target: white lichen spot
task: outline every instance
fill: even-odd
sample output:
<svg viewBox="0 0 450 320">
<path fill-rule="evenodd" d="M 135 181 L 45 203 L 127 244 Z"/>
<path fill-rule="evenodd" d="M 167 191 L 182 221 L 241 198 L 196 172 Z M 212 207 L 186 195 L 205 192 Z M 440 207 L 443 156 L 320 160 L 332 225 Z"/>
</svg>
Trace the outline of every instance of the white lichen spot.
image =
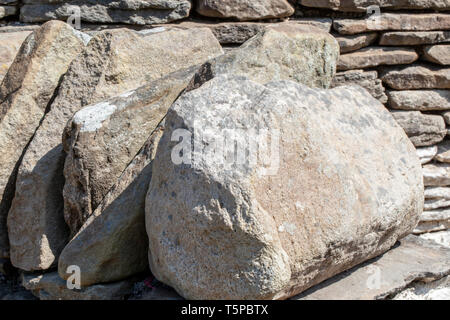
<svg viewBox="0 0 450 320">
<path fill-rule="evenodd" d="M 295 204 L 296 209 L 301 210 L 301 211 L 305 210 L 305 208 L 298 200 Z"/>
<path fill-rule="evenodd" d="M 79 31 L 75 29 L 72 29 L 73 32 L 75 36 L 81 40 L 85 46 L 88 44 L 92 37 L 89 35 L 83 32 Z"/>
<path fill-rule="evenodd" d="M 281 234 L 281 232 L 286 232 L 290 234 L 290 235 L 294 235 L 297 229 L 297 227 L 293 224 L 288 222 L 284 222 L 283 224 L 279 226 L 278 230 Z"/>
<path fill-rule="evenodd" d="M 94 132 L 100 128 L 101 128 L 103 122 L 107 119 L 116 111 L 117 107 L 113 105 L 108 102 L 103 102 L 90 106 L 85 107 L 76 113 L 72 121 L 80 127 L 80 132 Z"/>
<path fill-rule="evenodd" d="M 138 31 L 138 33 L 145 36 L 146 35 L 150 34 L 159 33 L 167 30 L 166 29 L 165 27 L 156 27 L 156 28 L 141 30 L 142 31 Z"/>
</svg>

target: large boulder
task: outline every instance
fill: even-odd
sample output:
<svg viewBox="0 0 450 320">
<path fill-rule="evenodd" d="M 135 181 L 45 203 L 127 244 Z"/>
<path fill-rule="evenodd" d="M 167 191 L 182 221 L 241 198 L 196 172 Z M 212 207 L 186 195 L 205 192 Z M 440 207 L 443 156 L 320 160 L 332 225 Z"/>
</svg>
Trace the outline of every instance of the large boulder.
<svg viewBox="0 0 450 320">
<path fill-rule="evenodd" d="M 210 61 L 206 62 L 195 76 L 189 87 L 194 88 L 219 75 L 224 74 L 244 75 L 253 80 L 262 83 L 277 80 L 292 80 L 312 87 L 329 88 L 336 70 L 336 64 L 339 54 L 339 47 L 337 41 L 329 34 L 317 28 L 306 26 L 284 23 L 274 26 L 270 26 L 244 44 L 240 48 Z"/>
<path fill-rule="evenodd" d="M 62 22 L 53 21 L 47 23 L 26 38 L 0 87 L 0 164 L 0 257 L 8 257 L 7 216 L 14 193 L 17 169 L 26 147 L 39 125 L 41 120 L 45 113 L 62 76 L 66 73 L 70 63 L 85 46 L 79 32 Z M 18 244 L 30 241 L 26 234 L 22 234 L 22 230 L 17 230 L 20 234 L 17 238 L 13 236 L 11 240 L 13 248 L 13 262 L 17 262 L 16 258 L 19 253 L 15 250 Z M 23 215 L 23 220 L 21 224 L 33 224 L 33 220 L 29 215 L 31 208 L 27 208 Z M 15 217 L 11 215 L 10 219 L 14 221 Z M 10 226 L 14 234 L 14 226 Z"/>
<path fill-rule="evenodd" d="M 256 20 L 272 18 L 283 18 L 294 14 L 294 9 L 287 0 L 261 0 L 257 1 L 249 0 L 197 0 L 197 11 L 200 15 L 217 18 L 233 18 L 241 21 Z"/>
<path fill-rule="evenodd" d="M 151 24 L 165 23 L 181 19 L 188 17 L 192 4 L 190 0 L 125 0 L 117 1 L 111 0 L 103 1 L 81 0 L 76 1 L 54 0 L 25 0 L 20 12 L 20 20 L 23 22 L 40 22 L 55 19 L 66 20 L 75 13 L 79 12 L 81 21 L 93 23 L 120 23 L 146 25 Z M 78 9 L 73 9 L 75 5 Z"/>
<path fill-rule="evenodd" d="M 169 30 L 161 28 L 143 32 L 136 32 L 125 29 L 119 29 L 100 32 L 93 38 L 83 52 L 72 63 L 62 82 L 49 111 L 36 132 L 25 154 L 18 173 L 16 192 L 10 214 L 16 216 L 18 221 L 29 218 L 29 208 L 33 208 L 32 215 L 35 222 L 49 227 L 31 227 L 24 230 L 31 237 L 53 239 L 60 231 L 59 225 L 64 225 L 64 209 L 62 192 L 64 185 L 63 169 L 65 156 L 61 143 L 61 139 L 65 126 L 74 114 L 84 106 L 102 101 L 108 98 L 138 87 L 179 69 L 198 64 L 216 55 L 217 50 L 221 50 L 220 46 L 209 29 Z M 30 248 L 27 254 L 27 261 L 35 261 L 21 265 L 24 270 L 35 270 L 48 268 L 59 256 L 60 251 L 54 250 L 45 265 L 37 263 L 41 256 L 48 253 L 36 242 L 27 243 Z M 66 243 L 68 237 L 60 237 L 57 242 Z M 32 230 L 44 230 L 48 233 L 37 232 Z M 108 110 L 106 107 L 103 114 L 107 114 Z M 73 234 L 78 230 L 71 230 Z"/>
<path fill-rule="evenodd" d="M 283 299 L 294 295 L 338 273 L 386 251 L 416 226 L 423 207 L 423 187 L 421 166 L 413 145 L 385 108 L 365 90 L 359 87 L 342 87 L 329 90 L 312 89 L 290 81 L 275 81 L 262 86 L 244 77 L 217 76 L 199 88 L 185 93 L 171 107 L 166 118 L 166 129 L 161 139 L 153 166 L 153 174 L 146 200 L 146 226 L 149 239 L 149 259 L 152 272 L 161 281 L 171 286 L 187 299 Z"/>
</svg>

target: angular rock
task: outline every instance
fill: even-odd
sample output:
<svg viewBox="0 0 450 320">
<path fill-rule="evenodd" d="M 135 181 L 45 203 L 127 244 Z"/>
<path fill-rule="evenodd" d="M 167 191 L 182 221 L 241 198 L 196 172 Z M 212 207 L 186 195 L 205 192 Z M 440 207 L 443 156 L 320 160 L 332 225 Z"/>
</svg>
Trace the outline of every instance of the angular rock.
<svg viewBox="0 0 450 320">
<path fill-rule="evenodd" d="M 8 257 L 7 215 L 13 197 L 18 166 L 26 147 L 39 125 L 62 75 L 66 72 L 70 63 L 82 49 L 84 44 L 79 35 L 80 33 L 63 22 L 50 22 L 45 24 L 33 34 L 29 35 L 21 47 L 16 57 L 0 87 L 0 161 L 1 165 L 0 170 L 0 257 Z M 29 215 L 25 214 L 25 219 L 20 224 L 31 223 Z M 27 235 L 21 234 L 21 241 L 25 241 Z M 13 257 L 13 263 L 17 262 Z"/>
<path fill-rule="evenodd" d="M 106 284 L 101 284 L 83 288 L 81 290 L 73 289 L 74 290 L 68 289 L 66 281 L 60 278 L 56 272 L 39 275 L 28 274 L 22 274 L 21 281 L 23 286 L 41 300 L 123 300 L 125 296 L 131 293 L 135 282 L 131 279 L 119 282 Z"/>
<path fill-rule="evenodd" d="M 450 111 L 448 112 L 446 112 L 442 113 L 442 117 L 443 116 L 446 123 L 446 124 L 450 125 Z"/>
<path fill-rule="evenodd" d="M 450 163 L 450 141 L 448 140 L 446 140 L 442 142 L 437 146 L 438 148 L 438 152 L 435 158 L 438 161 L 446 163 Z"/>
<path fill-rule="evenodd" d="M 450 164 L 446 163 L 439 163 L 435 164 L 428 164 L 423 167 L 424 183 L 425 186 L 450 186 Z"/>
<path fill-rule="evenodd" d="M 373 97 L 377 99 L 382 103 L 386 103 L 388 99 L 385 93 L 385 88 L 384 88 L 380 79 L 378 79 L 378 73 L 375 71 L 350 70 L 343 72 L 338 72 L 333 79 L 331 86 L 332 88 L 340 86 L 354 85 L 358 85 L 366 89 Z"/>
<path fill-rule="evenodd" d="M 149 257 L 152 274 L 188 299 L 281 299 L 290 297 L 338 273 L 386 251 L 400 238 L 408 234 L 416 225 L 423 206 L 423 190 L 421 166 L 411 143 L 386 109 L 365 90 L 358 87 L 337 88 L 330 90 L 311 89 L 290 81 L 279 81 L 261 85 L 242 77 L 218 76 L 197 89 L 183 94 L 170 109 L 166 118 L 166 129 L 161 139 L 153 166 L 153 174 L 146 200 L 146 226 L 150 244 Z M 257 148 L 263 154 L 271 147 L 271 161 L 257 160 Z M 260 133 L 269 130 L 271 143 L 250 133 L 252 129 Z M 184 134 L 180 145 L 177 136 L 181 127 Z M 223 137 L 231 137 L 226 146 L 222 143 Z M 192 133 L 194 152 L 190 146 Z M 235 154 L 235 142 L 240 153 Z M 181 147 L 184 159 L 179 159 Z M 260 140 L 259 148 L 253 144 Z"/>
<path fill-rule="evenodd" d="M 427 60 L 428 61 L 442 65 L 450 65 L 450 44 L 442 44 L 444 45 L 440 45 L 428 46 L 424 48 L 424 52 L 423 59 Z"/>
<path fill-rule="evenodd" d="M 339 59 L 337 69 L 341 71 L 346 70 L 368 68 L 384 65 L 389 65 L 408 64 L 417 60 L 419 56 L 414 49 L 404 48 L 378 47 L 369 47 L 354 52 L 341 55 Z"/>
<path fill-rule="evenodd" d="M 439 280 L 429 282 L 426 278 L 424 281 L 420 281 L 413 283 L 405 290 L 395 295 L 392 299 L 393 300 L 450 300 L 450 276 L 448 276 Z"/>
<path fill-rule="evenodd" d="M 255 81 L 262 83 L 277 80 L 292 80 L 313 87 L 328 88 L 335 73 L 339 50 L 337 42 L 331 35 L 316 28 L 283 23 L 275 26 L 269 26 L 262 32 L 248 41 L 239 48 L 204 64 L 194 78 L 190 85 L 190 89 L 197 87 L 220 74 L 244 75 Z"/>
<path fill-rule="evenodd" d="M 152 174 L 152 164 L 158 143 L 163 131 L 164 125 L 160 125 L 152 134 L 142 149 L 129 165 L 118 179 L 117 183 L 106 195 L 104 199 L 75 236 L 63 250 L 59 259 L 58 270 L 61 277 L 66 280 L 70 275 L 65 273 L 69 265 L 77 265 L 84 271 L 80 283 L 84 285 L 121 280 L 134 274 L 148 270 L 148 239 L 145 229 L 145 197 Z"/>
<path fill-rule="evenodd" d="M 22 31 L 24 32 L 0 33 L 0 82 L 2 81 L 7 72 L 14 60 L 16 55 L 25 39 L 32 31 Z"/>
<path fill-rule="evenodd" d="M 15 15 L 17 12 L 17 7 L 13 6 L 0 6 L 0 19 L 1 19 L 8 16 Z"/>
<path fill-rule="evenodd" d="M 19 169 L 16 187 L 16 193 L 10 213 L 19 220 L 32 209 L 33 218 L 37 221 L 46 221 L 52 226 L 64 224 L 62 191 L 64 184 L 63 168 L 65 156 L 61 142 L 64 128 L 74 113 L 84 106 L 95 103 L 142 85 L 181 68 L 198 64 L 217 55 L 221 50 L 220 45 L 209 29 L 171 30 L 158 29 L 141 33 L 125 29 L 117 29 L 100 32 L 91 40 L 86 48 L 73 62 L 63 80 L 49 112 L 41 124 L 29 146 Z M 33 255 L 38 257 L 43 254 L 39 246 L 33 242 L 28 244 L 33 250 Z M 37 263 L 26 267 L 32 270 L 42 268 Z M 60 227 L 46 231 L 58 234 Z M 61 252 L 53 251 L 55 260 Z M 27 229 L 27 233 L 31 235 L 34 229 Z M 65 243 L 68 238 L 62 238 L 58 240 Z M 47 238 L 53 239 L 48 233 Z M 38 233 L 35 237 L 43 236 Z"/>
<path fill-rule="evenodd" d="M 333 26 L 335 30 L 342 34 L 352 34 L 363 33 L 373 31 L 386 31 L 390 30 L 397 31 L 422 31 L 445 30 L 450 30 L 450 15 L 446 14 L 431 13 L 417 14 L 391 13 L 381 13 L 381 15 L 375 17 L 370 17 L 366 19 L 335 19 L 333 22 Z"/>
<path fill-rule="evenodd" d="M 416 152 L 420 160 L 421 164 L 425 164 L 431 161 L 437 153 L 437 146 L 433 146 L 429 147 L 426 147 L 416 148 Z"/>
<path fill-rule="evenodd" d="M 335 10 L 350 12 L 365 12 L 369 6 L 374 5 L 384 9 L 407 9 L 420 10 L 424 9 L 443 10 L 450 10 L 450 4 L 445 0 L 392 0 L 388 1 L 382 0 L 299 0 L 300 3 L 305 6 L 312 7 L 325 8 Z"/>
<path fill-rule="evenodd" d="M 440 208 L 449 207 L 450 205 L 450 188 L 444 187 L 428 187 L 426 188 L 425 189 L 425 204 L 424 209 L 427 210 L 431 210 Z"/>
<path fill-rule="evenodd" d="M 389 100 L 388 106 L 393 109 L 413 111 L 431 111 L 450 110 L 450 90 L 413 90 L 395 91 L 389 90 L 386 92 Z"/>
<path fill-rule="evenodd" d="M 368 46 L 375 42 L 378 37 L 377 33 L 367 33 L 365 34 L 354 35 L 348 36 L 336 36 L 336 40 L 338 41 L 340 48 L 340 52 L 341 54 L 350 52 L 355 51 Z"/>
<path fill-rule="evenodd" d="M 285 0 L 262 0 L 258 1 L 248 0 L 228 0 L 224 1 L 210 0 L 198 0 L 196 10 L 200 15 L 217 18 L 227 18 L 236 19 L 241 21 L 257 20 L 275 18 L 282 18 L 290 16 L 295 12 L 294 8 Z"/>
<path fill-rule="evenodd" d="M 41 22 L 51 20 L 67 20 L 74 13 L 73 6 L 76 5 L 79 9 L 81 21 L 96 23 L 119 23 L 145 25 L 164 23 L 182 19 L 188 17 L 191 9 L 191 1 L 187 0 L 158 0 L 136 1 L 129 0 L 121 1 L 96 1 L 82 0 L 72 3 L 62 0 L 27 0 L 21 8 L 20 15 L 20 21 L 30 23 Z"/>
<path fill-rule="evenodd" d="M 399 245 L 393 248 L 380 257 L 361 265 L 330 279 L 294 298 L 298 300 L 374 300 L 387 299 L 403 290 L 416 281 L 425 280 L 438 280 L 450 273 L 450 250 L 429 240 L 421 239 L 416 236 L 411 235 L 400 241 Z"/>
<path fill-rule="evenodd" d="M 380 41 L 380 45 L 389 46 L 409 46 L 429 44 L 433 44 L 445 42 L 450 42 L 450 31 L 430 31 L 428 32 L 388 32 L 381 35 Z"/>
<path fill-rule="evenodd" d="M 420 238 L 424 239 L 431 240 L 444 246 L 450 248 L 450 230 L 448 230 L 446 231 L 437 232 L 433 233 L 429 233 L 420 235 Z"/>
<path fill-rule="evenodd" d="M 437 115 L 423 114 L 418 111 L 393 111 L 392 114 L 395 119 L 404 130 L 412 142 L 416 147 L 428 146 L 436 144 L 443 140 L 446 135 L 445 123 L 442 116 Z"/>
<path fill-rule="evenodd" d="M 395 67 L 385 68 L 380 75 L 383 82 L 393 89 L 401 90 L 418 89 L 450 89 L 450 68 L 438 68 L 434 66 L 422 64 L 424 65 L 415 65 L 403 67 Z"/>
</svg>

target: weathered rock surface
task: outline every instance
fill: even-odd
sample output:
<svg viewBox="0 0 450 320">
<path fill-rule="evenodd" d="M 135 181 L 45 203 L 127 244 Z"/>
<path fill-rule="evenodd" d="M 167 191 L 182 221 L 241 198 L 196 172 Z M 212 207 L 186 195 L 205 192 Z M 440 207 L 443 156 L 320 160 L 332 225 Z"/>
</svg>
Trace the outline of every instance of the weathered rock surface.
<svg viewBox="0 0 450 320">
<path fill-rule="evenodd" d="M 428 32 L 388 32 L 381 35 L 380 41 L 380 45 L 391 46 L 409 46 L 429 44 L 433 44 L 445 42 L 450 42 L 450 31 L 430 31 Z"/>
<path fill-rule="evenodd" d="M 397 31 L 422 31 L 445 30 L 450 30 L 450 15 L 446 14 L 429 13 L 423 14 L 383 13 L 381 15 L 358 20 L 356 19 L 335 19 L 333 22 L 333 28 L 342 34 L 354 34 L 375 31 L 386 31 L 390 30 Z"/>
<path fill-rule="evenodd" d="M 346 70 L 368 68 L 383 65 L 391 65 L 408 64 L 417 60 L 419 56 L 414 49 L 405 48 L 379 47 L 369 47 L 350 53 L 344 54 L 340 56 L 337 68 L 339 70 Z"/>
<path fill-rule="evenodd" d="M 448 163 L 450 163 L 450 142 L 449 140 L 445 140 L 437 146 L 438 148 L 438 152 L 436 156 L 435 155 L 435 159 L 441 162 Z"/>
<path fill-rule="evenodd" d="M 423 114 L 418 111 L 395 111 L 391 113 L 395 119 L 402 128 L 403 128 L 410 139 L 416 147 L 429 146 L 438 143 L 443 140 L 447 133 L 443 117 L 437 115 Z"/>
<path fill-rule="evenodd" d="M 248 0 L 223 0 L 219 1 L 215 0 L 198 0 L 196 10 L 200 15 L 217 18 L 231 18 L 243 21 L 276 18 L 282 18 L 290 16 L 295 12 L 294 8 L 285 0 L 262 0 L 258 1 Z"/>
<path fill-rule="evenodd" d="M 358 87 L 337 88 L 326 91 L 308 88 L 290 81 L 272 82 L 264 86 L 240 77 L 220 76 L 181 96 L 168 112 L 165 129 L 153 166 L 153 174 L 146 200 L 146 226 L 150 244 L 149 257 L 152 273 L 187 299 L 280 299 L 290 297 L 336 274 L 388 250 L 397 240 L 410 232 L 416 225 L 423 206 L 423 190 L 421 166 L 410 141 L 386 109 L 363 89 Z M 279 137 L 277 146 L 271 148 L 272 162 L 254 161 L 255 153 L 236 162 L 226 162 L 220 154 L 212 155 L 213 145 L 231 129 L 250 130 L 270 131 L 272 142 Z M 181 128 L 194 135 L 194 152 L 183 152 L 184 163 L 178 165 L 179 142 L 172 141 L 174 131 Z M 232 139 L 245 154 L 256 138 L 239 132 Z M 191 151 L 190 138 L 180 143 Z"/>
<path fill-rule="evenodd" d="M 423 167 L 424 182 L 425 186 L 450 186 L 450 164 L 444 163 L 439 163 L 435 164 L 428 164 Z"/>
<path fill-rule="evenodd" d="M 380 75 L 383 82 L 393 89 L 401 90 L 418 89 L 450 89 L 450 68 L 440 68 L 430 65 L 422 64 L 424 65 L 415 65 L 403 67 L 386 67 Z"/>
<path fill-rule="evenodd" d="M 450 124 L 450 111 L 442 113 L 442 117 L 443 116 L 446 123 L 446 124 Z"/>
<path fill-rule="evenodd" d="M 362 34 L 346 36 L 336 36 L 336 40 L 339 42 L 340 50 L 341 54 L 350 52 L 355 51 L 368 46 L 375 42 L 378 37 L 377 33 L 365 33 L 367 34 Z"/>
<path fill-rule="evenodd" d="M 120 23 L 144 25 L 145 24 L 154 24 L 170 22 L 188 17 L 192 5 L 190 0 L 157 0 L 135 1 L 131 0 L 119 1 L 98 1 L 82 0 L 74 2 L 69 2 L 62 0 L 26 0 L 20 11 L 20 20 L 23 22 L 33 23 L 56 19 L 59 20 L 66 20 L 75 12 L 72 6 L 76 5 L 79 9 L 81 20 L 94 23 Z"/>
<path fill-rule="evenodd" d="M 15 15 L 17 12 L 17 7 L 13 6 L 0 6 L 0 19 L 1 19 L 8 16 Z"/>
<path fill-rule="evenodd" d="M 326 8 L 342 11 L 357 12 L 366 12 L 367 8 L 373 5 L 387 9 L 419 9 L 450 10 L 450 5 L 447 0 L 392 0 L 388 1 L 382 0 L 301 0 L 299 1 L 303 6 Z"/>
<path fill-rule="evenodd" d="M 64 249 L 59 259 L 58 270 L 61 277 L 67 279 L 70 275 L 65 273 L 69 265 L 78 265 L 82 271 L 81 285 L 87 285 L 98 283 L 115 281 L 124 279 L 129 276 L 148 269 L 148 239 L 145 229 L 145 198 L 152 175 L 152 164 L 158 143 L 163 131 L 163 125 L 160 125 L 152 134 L 142 149 L 125 170 L 97 208 L 82 227 L 78 233 Z"/>
<path fill-rule="evenodd" d="M 338 72 L 333 79 L 331 86 L 332 88 L 340 86 L 351 85 L 358 85 L 366 89 L 373 97 L 377 99 L 382 103 L 387 103 L 388 99 L 385 93 L 385 88 L 384 88 L 380 79 L 378 79 L 378 73 L 375 71 L 353 70 L 342 72 Z"/>
<path fill-rule="evenodd" d="M 25 154 L 19 170 L 16 188 L 16 193 L 10 213 L 20 220 L 32 208 L 35 221 L 49 221 L 53 226 L 64 224 L 62 191 L 64 184 L 63 168 L 65 156 L 62 149 L 61 139 L 64 128 L 74 113 L 84 106 L 102 101 L 108 98 L 143 85 L 148 82 L 187 66 L 198 64 L 215 56 L 213 47 L 220 51 L 220 46 L 209 29 L 171 30 L 159 29 L 141 33 L 123 29 L 117 29 L 98 33 L 89 43 L 85 50 L 74 60 L 63 80 L 49 112 L 38 129 Z M 39 248 L 35 248 L 35 252 L 40 255 L 44 253 Z M 25 230 L 30 236 L 35 228 Z M 57 238 L 61 242 L 67 242 L 68 238 Z M 52 251 L 56 259 L 60 252 Z M 60 229 L 55 227 L 54 234 L 58 233 Z M 40 267 L 31 264 L 30 269 Z M 50 239 L 56 235 L 45 235 Z M 43 235 L 37 233 L 36 238 Z M 27 244 L 32 246 L 34 242 Z"/>
<path fill-rule="evenodd" d="M 57 272 L 52 273 L 47 273 L 40 275 L 29 275 L 23 274 L 21 280 L 23 286 L 41 300 L 122 300 L 126 295 L 130 294 L 133 288 L 133 281 L 129 280 L 113 283 L 96 285 L 84 288 L 82 286 L 81 290 L 73 289 L 75 290 L 68 289 L 66 281 L 60 278 Z"/>
<path fill-rule="evenodd" d="M 434 210 L 424 211 L 421 215 L 419 223 L 414 230 L 414 234 L 418 234 L 430 232 L 434 232 L 446 230 L 450 228 L 450 208 L 441 208 Z"/>
<path fill-rule="evenodd" d="M 392 298 L 392 300 L 450 300 L 450 276 L 448 276 L 439 280 L 430 282 L 425 279 L 425 281 L 420 281 L 413 283 L 405 290 L 399 293 Z"/>
<path fill-rule="evenodd" d="M 428 233 L 420 235 L 420 238 L 434 241 L 435 242 L 446 247 L 450 248 L 450 230 L 446 230 L 448 231 L 435 232 L 433 233 Z"/>
<path fill-rule="evenodd" d="M 386 92 L 389 100 L 388 106 L 393 109 L 416 111 L 429 111 L 450 110 L 450 90 L 409 90 L 397 91 L 389 90 Z"/>
<path fill-rule="evenodd" d="M 21 31 L 23 32 L 4 33 L 0 33 L 0 82 L 2 81 L 12 63 L 22 44 L 25 39 L 32 31 Z"/>
<path fill-rule="evenodd" d="M 428 61 L 442 65 L 450 65 L 450 44 L 442 44 L 444 45 L 440 45 L 428 46 L 424 48 L 424 53 L 423 58 Z"/>
<path fill-rule="evenodd" d="M 283 23 L 275 26 L 269 26 L 261 33 L 249 40 L 239 48 L 204 64 L 194 78 L 190 85 L 191 89 L 197 87 L 220 74 L 244 75 L 253 80 L 262 83 L 277 80 L 292 80 L 313 87 L 328 88 L 336 71 L 336 63 L 339 53 L 339 48 L 335 39 L 329 34 L 317 28 Z"/>
<path fill-rule="evenodd" d="M 416 152 L 421 162 L 421 164 L 425 164 L 431 161 L 437 153 L 437 146 L 432 146 L 428 147 L 422 147 L 416 148 Z"/>
<path fill-rule="evenodd" d="M 66 72 L 71 61 L 82 49 L 84 45 L 79 36 L 79 32 L 62 22 L 50 22 L 45 24 L 33 34 L 29 35 L 21 47 L 15 60 L 0 87 L 0 161 L 1 165 L 0 170 L 0 257 L 8 257 L 7 216 L 13 197 L 18 165 L 25 149 L 45 113 L 54 91 L 57 87 L 61 77 Z M 17 244 L 14 234 L 18 226 L 13 223 L 11 225 L 13 251 Z M 28 212 L 21 224 L 31 223 Z M 17 262 L 17 252 L 13 252 L 13 264 Z M 21 235 L 20 241 L 27 241 L 26 235 Z M 10 218 L 14 222 L 14 215 Z"/>
<path fill-rule="evenodd" d="M 437 244 L 432 241 L 421 239 L 416 236 L 411 235 L 400 241 L 399 245 L 377 258 L 328 280 L 294 298 L 301 300 L 369 300 L 388 299 L 409 286 L 416 281 L 425 280 L 431 281 L 441 279 L 450 273 L 450 249 Z"/>
</svg>

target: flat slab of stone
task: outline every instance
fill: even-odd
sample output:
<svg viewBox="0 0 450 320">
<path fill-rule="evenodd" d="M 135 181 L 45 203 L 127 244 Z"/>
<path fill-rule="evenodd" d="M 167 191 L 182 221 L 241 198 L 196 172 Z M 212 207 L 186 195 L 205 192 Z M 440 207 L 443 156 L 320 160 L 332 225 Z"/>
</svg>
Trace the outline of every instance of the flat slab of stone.
<svg viewBox="0 0 450 320">
<path fill-rule="evenodd" d="M 388 298 L 398 293 L 415 281 L 422 280 L 438 280 L 450 274 L 450 249 L 429 240 L 420 239 L 416 236 L 411 235 L 399 241 L 398 245 L 383 255 L 325 281 L 292 299 L 299 300 L 375 300 Z"/>
<path fill-rule="evenodd" d="M 423 281 L 419 281 L 410 285 L 408 288 L 397 294 L 391 300 L 450 300 L 450 276 L 448 276 L 439 280 L 430 282 Z"/>
<path fill-rule="evenodd" d="M 429 31 L 427 32 L 389 32 L 382 34 L 380 40 L 379 44 L 387 46 L 411 46 L 429 44 L 435 44 L 450 41 L 450 31 Z"/>
<path fill-rule="evenodd" d="M 41 274 L 40 275 L 28 274 L 22 274 L 21 278 L 21 282 L 23 286 L 41 300 L 122 300 L 127 295 L 131 293 L 133 288 L 134 282 L 132 279 L 119 282 L 104 284 L 100 284 L 83 288 L 82 286 L 81 290 L 74 289 L 72 290 L 67 288 L 67 282 L 59 277 L 57 272 Z"/>
<path fill-rule="evenodd" d="M 350 12 L 365 12 L 370 5 L 375 5 L 381 8 L 394 10 L 399 9 L 406 9 L 419 10 L 423 9 L 444 10 L 449 10 L 450 4 L 444 0 L 392 0 L 388 1 L 382 0 L 373 0 L 369 1 L 365 0 L 301 0 L 299 1 L 303 6 L 322 8 Z"/>
<path fill-rule="evenodd" d="M 416 147 L 428 146 L 433 145 L 443 140 L 447 133 L 443 117 L 439 115 L 424 114 L 418 111 L 393 111 L 392 114 L 397 123 L 403 128 L 410 139 Z"/>
<path fill-rule="evenodd" d="M 295 11 L 288 1 L 284 0 L 261 0 L 257 1 L 251 0 L 238 0 L 226 1 L 204 0 L 197 0 L 196 12 L 204 16 L 218 18 L 223 18 L 236 19 L 240 21 L 259 20 L 263 19 L 280 18 L 291 16 Z"/>
<path fill-rule="evenodd" d="M 425 186 L 450 186 L 450 164 L 446 163 L 438 163 L 434 164 L 428 164 L 423 167 L 424 183 Z"/>
<path fill-rule="evenodd" d="M 442 65 L 450 65 L 450 44 L 441 44 L 443 45 L 439 45 L 429 46 L 425 47 L 423 51 L 423 59 L 427 60 L 427 61 Z"/>
<path fill-rule="evenodd" d="M 345 36 L 341 35 L 335 37 L 339 44 L 341 54 L 350 52 L 355 51 L 368 46 L 372 44 L 378 37 L 377 33 L 365 33 L 367 34 L 362 34 Z"/>
<path fill-rule="evenodd" d="M 368 68 L 384 65 L 394 65 L 409 64 L 419 59 L 419 56 L 414 49 L 397 47 L 399 48 L 389 47 L 369 47 L 354 52 L 341 55 L 338 62 L 337 69 L 338 71 L 346 70 Z"/>
<path fill-rule="evenodd" d="M 450 15 L 446 14 L 426 13 L 426 14 L 382 13 L 381 15 L 364 19 L 334 19 L 333 26 L 335 30 L 342 34 L 354 34 L 372 31 L 386 31 L 390 30 L 395 31 L 421 31 L 444 30 L 450 30 Z"/>
<path fill-rule="evenodd" d="M 432 146 L 428 147 L 422 147 L 416 148 L 416 152 L 421 162 L 421 164 L 425 164 L 431 161 L 437 153 L 437 146 Z"/>
<path fill-rule="evenodd" d="M 446 230 L 450 228 L 450 208 L 449 207 L 445 208 L 442 208 L 426 211 L 423 212 L 420 218 L 420 220 L 413 232 L 415 234 L 419 234 L 433 232 L 442 231 Z"/>
<path fill-rule="evenodd" d="M 442 231 L 438 232 L 428 233 L 420 235 L 420 238 L 431 240 L 438 243 L 439 244 L 447 247 L 450 248 L 450 230 L 445 230 L 447 231 Z"/>
<path fill-rule="evenodd" d="M 188 0 L 159 0 L 137 1 L 126 0 L 124 1 L 106 1 L 98 2 L 86 0 L 76 1 L 81 17 L 81 21 L 96 23 L 115 23 L 136 24 L 140 25 L 164 23 L 182 19 L 188 17 L 192 6 L 192 2 Z M 74 12 L 73 7 L 73 3 L 66 1 L 56 0 L 26 0 L 20 11 L 20 20 L 23 22 L 33 23 L 51 20 L 67 20 Z"/>
<path fill-rule="evenodd" d="M 450 68 L 444 68 L 426 64 L 417 64 L 419 65 L 392 67 L 385 67 L 379 75 L 385 84 L 394 89 L 400 90 L 419 89 L 450 89 Z"/>
<path fill-rule="evenodd" d="M 386 93 L 389 99 L 388 106 L 393 109 L 413 111 L 433 111 L 450 110 L 450 90 L 405 90 L 399 91 L 387 90 Z"/>
<path fill-rule="evenodd" d="M 375 98 L 379 100 L 383 104 L 387 102 L 388 98 L 385 93 L 385 89 L 380 79 L 378 79 L 378 75 L 377 71 L 351 70 L 343 72 L 338 72 L 333 79 L 331 86 L 331 88 L 348 85 L 358 85 L 364 88 Z"/>
</svg>

